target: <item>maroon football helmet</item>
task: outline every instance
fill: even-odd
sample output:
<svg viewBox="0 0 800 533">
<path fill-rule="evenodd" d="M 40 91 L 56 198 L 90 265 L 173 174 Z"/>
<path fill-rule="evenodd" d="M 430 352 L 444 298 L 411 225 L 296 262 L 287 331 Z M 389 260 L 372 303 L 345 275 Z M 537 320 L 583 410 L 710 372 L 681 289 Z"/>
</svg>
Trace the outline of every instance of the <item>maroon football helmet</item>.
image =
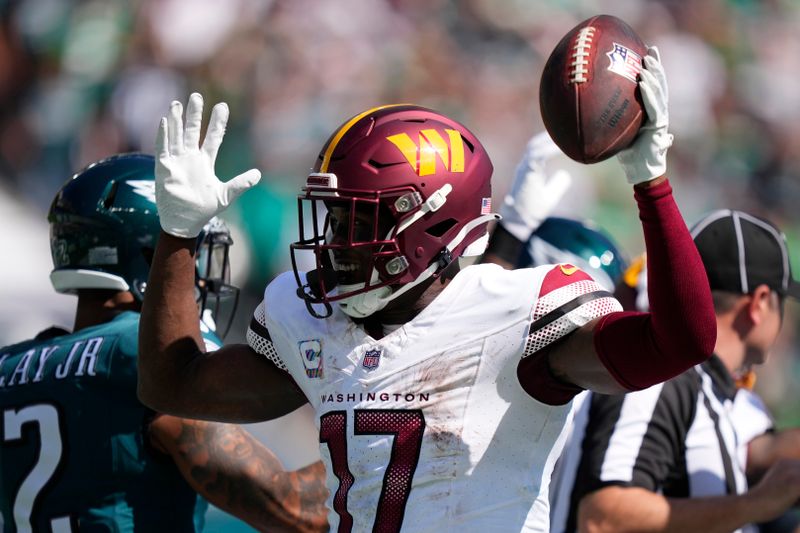
<svg viewBox="0 0 800 533">
<path fill-rule="evenodd" d="M 325 144 L 298 200 L 300 240 L 290 246 L 294 273 L 299 287 L 298 295 L 304 299 L 312 315 L 319 317 L 330 316 L 330 302 L 338 302 L 343 311 L 353 317 L 369 316 L 394 298 L 431 276 L 436 276 L 455 259 L 463 255 L 479 255 L 485 247 L 488 221 L 497 217 L 491 213 L 491 160 L 477 138 L 461 124 L 437 112 L 414 105 L 391 105 L 371 109 L 352 118 L 336 130 Z M 314 251 L 316 270 L 309 272 L 305 282 L 298 269 L 297 250 Z M 310 304 L 324 304 L 327 314 L 319 315 Z M 308 221 L 304 215 L 304 204 L 310 208 Z"/>
</svg>

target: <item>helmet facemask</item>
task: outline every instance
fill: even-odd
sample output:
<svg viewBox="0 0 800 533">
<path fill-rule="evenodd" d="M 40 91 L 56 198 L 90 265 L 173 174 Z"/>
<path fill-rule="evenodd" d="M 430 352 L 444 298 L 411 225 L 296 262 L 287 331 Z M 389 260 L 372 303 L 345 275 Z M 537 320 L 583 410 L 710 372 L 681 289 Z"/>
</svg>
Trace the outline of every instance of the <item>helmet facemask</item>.
<svg viewBox="0 0 800 533">
<path fill-rule="evenodd" d="M 464 226 L 425 269 L 415 275 L 410 267 L 412 259 L 403 254 L 404 231 L 426 226 L 425 216 L 443 206 L 452 187 L 447 183 L 423 202 L 421 194 L 411 185 L 387 190 L 364 191 L 307 185 L 298 201 L 301 240 L 290 245 L 294 273 L 299 286 L 298 295 L 305 300 L 310 313 L 319 319 L 330 315 L 330 302 L 337 302 L 344 313 L 355 318 L 364 318 L 384 308 L 388 303 L 429 278 L 436 276 L 455 259 L 452 252 L 472 231 L 497 217 L 487 214 L 476 218 Z M 308 274 L 307 284 L 302 283 L 295 253 L 298 249 L 314 251 L 316 269 Z M 425 232 L 434 238 L 443 235 L 457 224 L 453 219 L 426 228 Z M 337 180 L 335 174 L 309 176 L 309 184 L 324 178 L 333 186 Z M 485 239 L 471 238 L 470 243 L 484 245 L 479 252 L 466 251 L 461 255 L 479 255 L 485 247 Z M 305 223 L 304 204 L 308 206 L 311 217 L 310 227 Z M 326 315 L 318 314 L 311 304 L 323 304 Z"/>
<path fill-rule="evenodd" d="M 412 187 L 386 191 L 360 191 L 323 187 L 307 186 L 298 201 L 301 239 L 290 246 L 295 276 L 301 289 L 299 293 L 306 301 L 312 314 L 319 316 L 309 304 L 322 304 L 329 315 L 329 302 L 338 302 L 344 312 L 355 317 L 367 316 L 385 306 L 392 292 L 391 285 L 412 281 L 408 271 L 409 263 L 401 251 L 398 241 L 398 228 L 404 218 L 390 208 L 394 200 L 414 192 Z M 298 250 L 313 251 L 315 260 L 315 269 L 305 284 L 301 282 L 296 254 Z M 311 224 L 305 224 L 305 212 L 310 214 Z M 335 175 L 327 176 L 335 183 Z"/>
<path fill-rule="evenodd" d="M 201 320 L 212 330 L 223 339 L 230 330 L 238 303 L 239 289 L 230 284 L 229 248 L 234 243 L 226 225 L 218 219 L 214 218 L 204 228 L 198 238 L 198 243 L 196 253 L 195 284 L 196 298 L 198 303 Z"/>
</svg>

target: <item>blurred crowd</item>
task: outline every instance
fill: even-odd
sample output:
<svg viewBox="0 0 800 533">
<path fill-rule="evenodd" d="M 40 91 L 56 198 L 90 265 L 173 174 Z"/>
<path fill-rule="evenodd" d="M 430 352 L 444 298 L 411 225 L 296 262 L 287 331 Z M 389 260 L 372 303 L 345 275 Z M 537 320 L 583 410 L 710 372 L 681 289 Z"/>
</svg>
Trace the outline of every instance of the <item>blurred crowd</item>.
<svg viewBox="0 0 800 533">
<path fill-rule="evenodd" d="M 800 3 L 789 0 L 259 0 L 0 0 L 0 221 L 11 239 L 4 249 L 0 303 L 0 345 L 21 339 L 58 319 L 58 306 L 73 305 L 50 299 L 45 214 L 54 192 L 71 173 L 92 161 L 120 151 L 151 151 L 156 125 L 172 99 L 185 101 L 190 91 L 202 92 L 207 102 L 228 101 L 232 118 L 218 162 L 218 175 L 228 177 L 255 166 L 265 174 L 259 187 L 242 198 L 228 217 L 237 230 L 237 283 L 245 289 L 239 319 L 246 322 L 266 280 L 288 267 L 287 245 L 296 235 L 295 196 L 328 133 L 354 113 L 381 103 L 413 102 L 440 110 L 467 124 L 485 144 L 495 164 L 495 202 L 502 200 L 528 137 L 542 129 L 538 105 L 538 82 L 545 60 L 562 35 L 581 20 L 598 13 L 614 14 L 631 24 L 648 44 L 658 45 L 670 84 L 671 130 L 677 139 L 670 153 L 670 176 L 689 225 L 713 207 L 738 208 L 767 217 L 786 229 L 796 266 L 800 267 L 800 80 Z M 592 219 L 607 229 L 633 257 L 643 249 L 630 191 L 615 161 L 585 167 L 564 159 L 560 164 L 574 175 L 573 192 L 555 214 Z M 789 306 L 783 341 L 772 364 L 761 370 L 760 390 L 783 422 L 800 424 L 789 398 L 800 399 L 800 357 L 795 338 L 798 310 Z"/>
</svg>

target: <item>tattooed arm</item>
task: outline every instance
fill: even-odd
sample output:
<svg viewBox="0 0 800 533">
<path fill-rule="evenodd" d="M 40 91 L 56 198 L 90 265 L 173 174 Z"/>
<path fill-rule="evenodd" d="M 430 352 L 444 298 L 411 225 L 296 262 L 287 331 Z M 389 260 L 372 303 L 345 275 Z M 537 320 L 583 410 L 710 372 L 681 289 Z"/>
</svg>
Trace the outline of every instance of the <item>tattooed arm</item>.
<svg viewBox="0 0 800 533">
<path fill-rule="evenodd" d="M 327 531 L 325 474 L 323 465 L 318 462 L 294 472 L 286 472 L 276 456 L 246 431 L 237 425 L 217 423 L 179 418 L 160 414 L 149 426 L 150 443 L 157 449 L 170 456 L 190 486 L 214 505 L 238 517 L 260 531 L 303 532 Z"/>
</svg>

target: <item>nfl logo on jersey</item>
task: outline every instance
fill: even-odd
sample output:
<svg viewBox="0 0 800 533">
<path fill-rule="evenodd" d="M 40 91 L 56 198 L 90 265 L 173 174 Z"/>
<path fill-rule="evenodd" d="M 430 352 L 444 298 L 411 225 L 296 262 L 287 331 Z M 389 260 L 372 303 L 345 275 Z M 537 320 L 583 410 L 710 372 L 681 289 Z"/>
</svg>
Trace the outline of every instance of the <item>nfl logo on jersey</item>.
<svg viewBox="0 0 800 533">
<path fill-rule="evenodd" d="M 362 366 L 366 369 L 371 370 L 378 367 L 380 361 L 380 357 L 382 352 L 380 349 L 367 350 L 363 359 Z"/>
</svg>

